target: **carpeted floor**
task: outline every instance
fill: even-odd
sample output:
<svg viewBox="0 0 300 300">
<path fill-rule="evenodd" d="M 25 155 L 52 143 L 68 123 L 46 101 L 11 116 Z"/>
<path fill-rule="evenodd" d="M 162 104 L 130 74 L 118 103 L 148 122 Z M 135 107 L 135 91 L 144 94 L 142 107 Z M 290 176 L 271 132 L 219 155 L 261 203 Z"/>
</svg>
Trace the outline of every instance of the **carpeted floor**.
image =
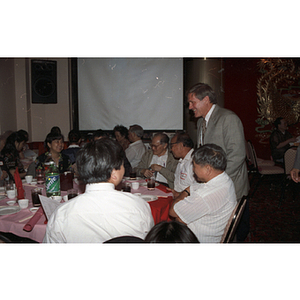
<svg viewBox="0 0 300 300">
<path fill-rule="evenodd" d="M 264 177 L 261 183 L 249 203 L 250 217 L 250 233 L 244 242 L 251 243 L 300 243 L 300 183 L 296 184 L 290 180 L 285 189 L 285 197 L 281 203 L 280 199 L 282 182 L 282 175 Z M 250 196 L 257 181 L 255 179 L 251 187 Z M 249 177 L 250 182 L 253 176 L 252 173 Z"/>
</svg>

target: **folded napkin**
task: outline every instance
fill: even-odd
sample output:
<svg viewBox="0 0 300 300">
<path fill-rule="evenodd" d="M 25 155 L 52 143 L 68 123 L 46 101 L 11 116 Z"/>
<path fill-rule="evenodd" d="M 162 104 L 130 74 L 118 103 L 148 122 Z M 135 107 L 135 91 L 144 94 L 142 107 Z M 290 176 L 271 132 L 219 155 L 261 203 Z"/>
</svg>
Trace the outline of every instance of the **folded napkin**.
<svg viewBox="0 0 300 300">
<path fill-rule="evenodd" d="M 17 191 L 17 199 L 24 199 L 25 195 L 24 196 L 24 191 L 21 178 L 20 177 L 19 172 L 17 167 L 14 174 L 14 178 Z"/>
<path fill-rule="evenodd" d="M 44 213 L 42 206 L 41 206 L 33 216 L 23 228 L 23 230 L 28 232 L 32 231 L 32 230 L 36 224 L 42 216 Z"/>
</svg>

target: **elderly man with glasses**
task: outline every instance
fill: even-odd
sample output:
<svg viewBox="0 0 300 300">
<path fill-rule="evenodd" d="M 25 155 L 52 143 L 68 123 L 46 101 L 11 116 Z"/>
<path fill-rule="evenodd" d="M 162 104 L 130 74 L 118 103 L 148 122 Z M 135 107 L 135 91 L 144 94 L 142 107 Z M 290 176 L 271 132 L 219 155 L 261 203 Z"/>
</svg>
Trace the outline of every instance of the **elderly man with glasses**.
<svg viewBox="0 0 300 300">
<path fill-rule="evenodd" d="M 174 159 L 172 153 L 168 150 L 169 144 L 169 138 L 166 134 L 162 133 L 158 133 L 153 136 L 150 146 L 152 148 L 145 153 L 136 169 L 138 176 L 143 176 L 149 178 L 156 175 L 156 181 L 165 185 L 173 189 L 174 187 L 174 175 L 177 165 L 178 161 Z"/>
</svg>

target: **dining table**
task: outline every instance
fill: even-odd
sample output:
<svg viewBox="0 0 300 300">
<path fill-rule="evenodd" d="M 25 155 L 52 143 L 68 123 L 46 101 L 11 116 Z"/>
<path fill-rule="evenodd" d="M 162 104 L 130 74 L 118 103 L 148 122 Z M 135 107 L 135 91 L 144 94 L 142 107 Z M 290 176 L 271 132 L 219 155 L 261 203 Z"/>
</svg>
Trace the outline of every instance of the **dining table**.
<svg viewBox="0 0 300 300">
<path fill-rule="evenodd" d="M 42 195 L 46 196 L 45 185 L 37 184 L 36 181 L 27 184 L 25 180 L 21 180 L 25 194 L 25 198 L 29 200 L 29 204 L 27 208 L 23 209 L 19 209 L 18 202 L 15 203 L 14 206 L 8 206 L 7 201 L 11 200 L 5 194 L 1 196 L 0 204 L 0 232 L 7 233 L 11 233 L 17 236 L 27 238 L 37 242 L 42 243 L 46 231 L 47 221 L 45 214 L 41 208 L 34 212 L 31 194 L 31 190 L 37 187 L 43 187 Z M 170 221 L 169 212 L 170 207 L 173 200 L 173 196 L 171 192 L 167 190 L 165 186 L 157 183 L 154 190 L 147 190 L 147 183 L 144 179 L 138 178 L 135 180 L 131 180 L 128 178 L 124 178 L 122 183 L 127 182 L 130 184 L 135 181 L 139 182 L 139 188 L 135 190 L 131 188 L 131 193 L 136 194 L 149 203 L 154 221 L 154 225 L 162 221 Z M 2 208 L 6 212 L 8 207 L 14 207 L 16 211 L 15 213 L 6 214 L 5 212 L 1 213 Z M 73 188 L 78 189 L 80 194 L 84 189 L 78 185 L 78 181 L 74 180 L 73 183 Z M 61 191 L 61 196 L 67 195 L 67 191 Z M 32 228 L 28 229 L 30 223 Z M 63 204 L 64 200 L 61 201 Z"/>
</svg>

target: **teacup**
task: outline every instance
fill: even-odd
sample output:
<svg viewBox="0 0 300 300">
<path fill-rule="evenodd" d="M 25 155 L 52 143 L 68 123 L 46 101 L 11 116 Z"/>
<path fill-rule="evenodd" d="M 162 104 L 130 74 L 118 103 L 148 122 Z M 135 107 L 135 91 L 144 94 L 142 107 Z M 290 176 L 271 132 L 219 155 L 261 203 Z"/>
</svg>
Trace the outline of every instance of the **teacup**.
<svg viewBox="0 0 300 300">
<path fill-rule="evenodd" d="M 139 182 L 132 182 L 131 185 L 133 190 L 135 190 L 139 189 Z"/>
<path fill-rule="evenodd" d="M 29 201 L 28 199 L 22 199 L 18 200 L 18 203 L 21 209 L 24 209 L 28 207 Z"/>
<path fill-rule="evenodd" d="M 31 175 L 27 175 L 26 174 L 25 179 L 28 184 L 32 182 L 33 176 Z"/>
</svg>

